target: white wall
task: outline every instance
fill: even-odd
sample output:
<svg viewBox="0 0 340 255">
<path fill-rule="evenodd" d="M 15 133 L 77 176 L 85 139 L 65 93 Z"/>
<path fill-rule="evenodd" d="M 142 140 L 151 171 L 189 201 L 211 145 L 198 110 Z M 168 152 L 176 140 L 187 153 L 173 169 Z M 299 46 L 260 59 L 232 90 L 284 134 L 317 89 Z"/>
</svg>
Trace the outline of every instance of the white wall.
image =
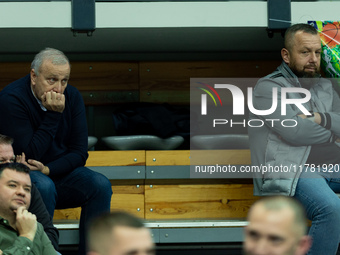
<svg viewBox="0 0 340 255">
<path fill-rule="evenodd" d="M 167 27 L 267 27 L 267 2 L 262 1 L 256 2 L 239 1 L 217 2 L 209 2 L 115 2 L 100 2 L 96 3 L 96 28 L 114 28 Z M 0 28 L 71 28 L 71 2 L 0 2 Z M 328 1 L 317 2 L 292 2 L 292 23 L 305 22 L 308 20 L 335 20 L 339 19 L 340 2 Z"/>
</svg>

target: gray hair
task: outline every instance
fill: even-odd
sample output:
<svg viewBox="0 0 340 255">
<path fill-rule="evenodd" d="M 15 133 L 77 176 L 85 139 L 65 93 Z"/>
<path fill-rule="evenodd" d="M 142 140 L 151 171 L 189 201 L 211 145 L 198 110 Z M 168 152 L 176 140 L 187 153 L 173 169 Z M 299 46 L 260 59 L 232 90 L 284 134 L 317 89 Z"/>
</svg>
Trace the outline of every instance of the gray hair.
<svg viewBox="0 0 340 255">
<path fill-rule="evenodd" d="M 44 60 L 51 60 L 54 65 L 59 65 L 70 64 L 68 59 L 64 53 L 63 52 L 56 49 L 50 48 L 45 48 L 45 49 L 39 52 L 35 57 L 31 64 L 31 69 L 34 69 L 36 75 L 38 76 L 39 74 L 40 68 Z"/>
</svg>

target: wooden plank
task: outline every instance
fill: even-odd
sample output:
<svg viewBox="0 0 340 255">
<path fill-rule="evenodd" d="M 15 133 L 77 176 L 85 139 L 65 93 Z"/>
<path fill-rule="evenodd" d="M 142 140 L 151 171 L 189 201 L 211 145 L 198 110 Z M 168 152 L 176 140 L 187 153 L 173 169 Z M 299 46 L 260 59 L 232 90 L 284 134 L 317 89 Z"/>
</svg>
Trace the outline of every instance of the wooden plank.
<svg viewBox="0 0 340 255">
<path fill-rule="evenodd" d="M 121 210 L 126 211 L 131 213 L 141 218 L 144 218 L 144 212 L 145 214 L 144 205 L 144 194 L 120 194 L 122 195 L 117 195 L 113 197 L 111 204 L 111 211 L 118 211 L 116 210 L 123 211 Z"/>
<path fill-rule="evenodd" d="M 70 220 L 79 220 L 80 218 L 81 211 L 81 207 L 79 207 L 75 208 L 63 209 L 55 210 L 53 220 L 67 219 Z"/>
<path fill-rule="evenodd" d="M 184 61 L 180 62 L 140 62 L 140 101 L 145 102 L 152 102 L 159 103 L 163 102 L 184 104 L 188 104 L 190 101 L 190 78 L 204 78 L 247 77 L 251 78 L 262 77 L 274 71 L 277 66 L 280 65 L 280 61 L 191 61 L 193 62 Z"/>
<path fill-rule="evenodd" d="M 227 218 L 235 218 L 246 217 L 247 214 L 250 207 L 258 198 L 253 196 L 253 185 L 249 184 L 210 184 L 206 185 L 159 185 L 145 186 L 145 219 L 204 219 Z"/>
<path fill-rule="evenodd" d="M 250 150 L 190 150 L 176 150 L 172 151 L 146 151 L 146 165 L 149 166 L 175 165 L 204 165 L 215 164 L 246 165 L 251 164 L 250 154 Z"/>
<path fill-rule="evenodd" d="M 0 83 L 0 90 L 2 89 L 9 84 L 14 81 L 25 76 L 30 73 L 30 67 L 31 63 L 29 62 L 0 62 L 0 78 L 1 76 Z"/>
<path fill-rule="evenodd" d="M 118 185 L 112 186 L 113 193 L 111 201 L 111 211 L 119 210 L 123 210 L 131 213 L 139 217 L 144 218 L 144 198 L 145 188 L 144 184 L 140 184 L 136 185 Z"/>
<path fill-rule="evenodd" d="M 110 91 L 115 90 L 138 90 L 139 70 L 139 66 L 137 62 L 71 62 L 72 67 L 71 72 L 70 83 L 81 91 L 93 91 L 106 90 Z"/>
<path fill-rule="evenodd" d="M 113 194 L 111 200 L 111 211 L 119 210 L 123 210 L 131 213 L 139 217 L 144 218 L 144 185 L 142 181 L 138 186 L 136 185 L 116 185 L 112 186 Z M 78 208 L 74 208 L 58 210 L 55 209 L 54 220 L 67 219 L 78 220 L 80 219 L 81 209 L 79 206 Z"/>
<path fill-rule="evenodd" d="M 112 185 L 113 194 L 140 194 L 144 195 L 145 191 L 144 190 L 144 180 L 140 180 L 142 181 L 136 182 L 133 184 L 118 184 Z M 112 200 L 115 200 L 114 196 L 113 198 L 112 196 Z M 118 183 L 116 182 L 110 182 L 113 183 Z"/>
<path fill-rule="evenodd" d="M 145 165 L 145 151 L 138 151 L 89 151 L 89 157 L 86 163 L 86 166 L 132 166 Z"/>
<path fill-rule="evenodd" d="M 253 183 L 253 178 L 244 178 L 238 179 L 234 178 L 232 179 L 146 179 L 145 181 L 145 185 L 197 185 L 205 185 L 230 184 L 248 184 L 252 185 Z M 111 183 L 113 182 L 112 180 Z"/>
<path fill-rule="evenodd" d="M 190 165 L 190 151 L 188 150 L 172 150 L 168 151 L 146 151 L 146 165 L 149 166 L 173 165 Z"/>
</svg>

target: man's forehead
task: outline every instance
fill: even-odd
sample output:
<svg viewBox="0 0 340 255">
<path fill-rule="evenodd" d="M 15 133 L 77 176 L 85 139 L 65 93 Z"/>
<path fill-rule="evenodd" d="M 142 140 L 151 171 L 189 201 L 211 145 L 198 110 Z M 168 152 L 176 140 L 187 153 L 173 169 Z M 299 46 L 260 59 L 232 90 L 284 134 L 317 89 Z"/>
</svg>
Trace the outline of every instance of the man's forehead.
<svg viewBox="0 0 340 255">
<path fill-rule="evenodd" d="M 69 63 L 61 64 L 54 64 L 51 59 L 45 59 L 42 63 L 40 67 L 40 72 L 46 72 L 50 74 L 61 75 L 59 74 L 65 75 L 69 75 L 70 73 L 70 67 Z"/>
<path fill-rule="evenodd" d="M 3 160 L 9 160 L 14 159 L 15 156 L 14 153 L 13 149 L 11 145 L 2 144 L 1 146 L 0 144 L 0 159 Z"/>
<path fill-rule="evenodd" d="M 13 153 L 13 149 L 11 144 L 0 144 L 0 154 L 2 150 L 3 151 L 12 151 Z"/>
<path fill-rule="evenodd" d="M 151 236 L 150 230 L 146 228 L 138 228 L 124 227 L 118 226 L 114 228 L 112 238 L 113 238 L 112 242 L 112 246 L 116 248 L 121 250 L 136 249 L 143 246 L 144 247 L 148 246 L 153 247 L 153 244 Z"/>
<path fill-rule="evenodd" d="M 284 231 L 288 233 L 292 231 L 293 226 L 294 222 L 294 213 L 288 208 L 284 208 L 276 210 L 269 210 L 261 206 L 257 206 L 252 211 L 249 218 L 249 226 L 252 228 L 256 228 L 261 229 L 267 231 L 279 231 L 283 232 Z"/>
<path fill-rule="evenodd" d="M 12 169 L 5 168 L 2 172 L 1 177 L 4 181 L 15 181 L 24 183 L 26 185 L 31 185 L 31 181 L 30 177 L 28 173 L 20 172 L 17 171 Z"/>
<path fill-rule="evenodd" d="M 125 226 L 116 226 L 113 230 L 113 236 L 116 237 L 134 236 L 137 236 L 150 234 L 150 230 L 144 227 L 140 228 L 129 227 Z"/>
<path fill-rule="evenodd" d="M 320 41 L 320 48 L 321 46 L 321 39 L 319 35 L 320 34 L 314 34 L 306 33 L 302 31 L 300 31 L 296 33 L 295 38 L 295 43 L 306 43 L 310 42 L 319 43 Z"/>
</svg>

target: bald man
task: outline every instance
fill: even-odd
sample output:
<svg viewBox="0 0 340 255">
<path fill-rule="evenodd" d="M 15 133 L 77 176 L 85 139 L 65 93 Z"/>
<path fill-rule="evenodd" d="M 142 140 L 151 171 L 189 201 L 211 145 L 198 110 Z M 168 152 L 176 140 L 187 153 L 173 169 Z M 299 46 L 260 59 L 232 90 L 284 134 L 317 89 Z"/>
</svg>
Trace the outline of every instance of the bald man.
<svg viewBox="0 0 340 255">
<path fill-rule="evenodd" d="M 88 235 L 89 251 L 86 255 L 151 255 L 155 255 L 155 249 L 150 230 L 146 228 L 143 222 L 138 218 L 125 212 L 113 212 L 115 213 L 105 214 L 94 220 L 90 226 Z"/>
<path fill-rule="evenodd" d="M 256 202 L 249 211 L 248 218 L 249 224 L 245 229 L 245 235 L 244 250 L 246 255 L 302 255 L 307 253 L 310 247 L 312 242 L 310 237 L 306 235 L 307 229 L 307 221 L 303 207 L 293 198 L 281 196 L 276 196 L 274 197 L 267 197 Z"/>
</svg>

